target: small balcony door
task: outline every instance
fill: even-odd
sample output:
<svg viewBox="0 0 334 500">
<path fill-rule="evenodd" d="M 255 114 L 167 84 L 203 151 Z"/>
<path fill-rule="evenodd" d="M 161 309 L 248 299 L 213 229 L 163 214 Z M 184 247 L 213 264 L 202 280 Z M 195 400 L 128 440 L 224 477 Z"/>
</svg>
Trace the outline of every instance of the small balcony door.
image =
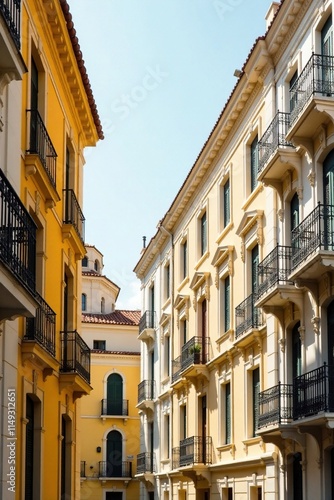
<svg viewBox="0 0 334 500">
<path fill-rule="evenodd" d="M 302 374 L 302 368 L 301 345 L 300 335 L 299 331 L 300 323 L 298 322 L 294 327 L 292 331 L 292 378 L 294 379 Z"/>
<path fill-rule="evenodd" d="M 123 378 L 118 374 L 114 373 L 108 376 L 107 383 L 107 415 L 122 415 L 123 397 Z"/>
<path fill-rule="evenodd" d="M 107 477 L 122 477 L 122 435 L 117 431 L 112 431 L 108 433 L 107 440 Z"/>
<path fill-rule="evenodd" d="M 323 90 L 323 94 L 330 96 L 333 94 L 334 88 L 334 69 L 333 62 L 330 57 L 333 56 L 333 34 L 332 15 L 330 15 L 325 24 L 321 32 L 321 53 L 323 57 L 322 64 L 322 72 Z"/>
</svg>

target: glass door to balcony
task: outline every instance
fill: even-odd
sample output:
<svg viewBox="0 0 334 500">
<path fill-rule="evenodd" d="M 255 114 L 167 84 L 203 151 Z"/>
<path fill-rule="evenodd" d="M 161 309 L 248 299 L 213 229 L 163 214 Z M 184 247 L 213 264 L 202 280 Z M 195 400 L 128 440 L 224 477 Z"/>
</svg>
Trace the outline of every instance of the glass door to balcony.
<svg viewBox="0 0 334 500">
<path fill-rule="evenodd" d="M 109 375 L 107 382 L 107 415 L 122 415 L 123 390 L 123 382 L 122 377 L 118 374 L 113 374 Z"/>
<path fill-rule="evenodd" d="M 323 232 L 324 230 L 323 242 L 325 250 L 333 250 L 334 246 L 334 222 L 333 218 L 334 196 L 334 150 L 332 150 L 327 156 L 324 162 L 323 166 L 323 170 L 324 202 L 324 225 Z"/>
<path fill-rule="evenodd" d="M 301 347 L 300 333 L 299 332 L 300 323 L 298 322 L 294 327 L 292 331 L 292 378 L 294 379 L 302 374 L 302 370 Z"/>
<path fill-rule="evenodd" d="M 332 15 L 330 15 L 325 24 L 321 32 L 321 43 L 322 65 L 322 77 L 323 87 L 322 91 L 324 95 L 332 96 L 334 89 L 334 68 L 332 59 L 333 53 L 333 36 Z"/>
<path fill-rule="evenodd" d="M 108 433 L 107 440 L 107 477 L 122 477 L 122 435 L 117 431 L 112 431 Z"/>
</svg>

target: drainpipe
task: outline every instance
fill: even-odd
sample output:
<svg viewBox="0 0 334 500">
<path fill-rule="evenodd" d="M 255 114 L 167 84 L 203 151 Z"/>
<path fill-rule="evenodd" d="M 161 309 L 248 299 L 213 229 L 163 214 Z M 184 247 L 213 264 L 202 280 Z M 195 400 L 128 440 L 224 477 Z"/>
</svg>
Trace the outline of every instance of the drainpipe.
<svg viewBox="0 0 334 500">
<path fill-rule="evenodd" d="M 174 235 L 164 228 L 161 222 L 157 227 L 165 234 L 170 237 L 171 243 L 171 252 L 170 267 L 171 265 L 170 274 L 170 286 L 171 308 L 171 334 L 170 351 L 170 368 L 169 366 L 170 379 L 172 376 L 172 363 L 174 351 L 173 347 L 174 333 Z M 169 418 L 170 426 L 170 437 L 173 442 L 173 397 L 171 397 L 170 402 L 170 420 Z M 173 491 L 173 485 L 172 478 L 168 474 L 169 484 L 169 498 L 172 499 Z M 169 452 L 170 460 L 172 460 L 172 447 L 170 447 Z M 170 446 L 170 443 L 167 444 Z"/>
</svg>

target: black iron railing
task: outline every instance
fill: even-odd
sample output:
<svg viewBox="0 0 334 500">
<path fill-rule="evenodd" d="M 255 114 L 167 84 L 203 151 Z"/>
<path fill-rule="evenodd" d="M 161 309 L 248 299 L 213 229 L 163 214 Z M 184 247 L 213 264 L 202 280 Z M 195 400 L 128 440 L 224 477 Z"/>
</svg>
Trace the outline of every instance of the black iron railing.
<svg viewBox="0 0 334 500">
<path fill-rule="evenodd" d="M 99 477 L 120 478 L 132 478 L 132 462 L 126 461 L 119 462 L 117 461 L 99 461 Z"/>
<path fill-rule="evenodd" d="M 293 420 L 293 388 L 292 384 L 282 384 L 280 383 L 273 387 L 259 393 L 259 409 L 258 428 L 260 429 L 272 425 L 287 424 Z"/>
<path fill-rule="evenodd" d="M 292 270 L 294 270 L 308 257 L 316 250 L 324 250 L 334 251 L 334 205 L 325 205 L 319 203 L 317 207 L 292 231 Z"/>
<path fill-rule="evenodd" d="M 176 382 L 181 376 L 182 371 L 181 362 L 181 355 L 180 355 L 172 361 L 172 383 Z"/>
<path fill-rule="evenodd" d="M 139 334 L 145 330 L 146 329 L 155 329 L 156 325 L 156 315 L 155 311 L 146 310 L 143 314 L 140 319 L 139 324 Z"/>
<path fill-rule="evenodd" d="M 181 351 L 181 370 L 185 370 L 185 369 L 193 364 L 205 364 L 210 360 L 209 356 L 210 338 L 208 337 L 194 336 L 182 346 Z"/>
<path fill-rule="evenodd" d="M 329 366 L 325 363 L 324 365 L 307 373 L 306 373 L 295 378 L 293 382 L 293 414 L 295 420 L 301 418 L 316 414 L 320 412 L 334 412 L 334 366 Z"/>
<path fill-rule="evenodd" d="M 272 155 L 279 147 L 283 147 L 288 146 L 293 147 L 293 144 L 286 140 L 286 136 L 289 126 L 290 118 L 290 114 L 288 113 L 277 112 L 277 113 L 273 120 L 259 141 L 258 146 L 259 161 L 258 164 L 258 173 L 261 172 Z"/>
<path fill-rule="evenodd" d="M 73 190 L 71 189 L 63 189 L 64 204 L 65 202 L 64 224 L 71 224 L 75 229 L 82 242 L 84 242 L 84 227 L 85 219 L 82 212 L 77 199 Z"/>
<path fill-rule="evenodd" d="M 237 306 L 235 310 L 236 318 L 236 338 L 240 337 L 243 334 L 250 329 L 255 329 L 260 327 L 263 323 L 263 317 L 261 309 L 255 307 L 256 294 L 254 293 L 247 297 L 242 303 Z"/>
<path fill-rule="evenodd" d="M 277 285 L 284 285 L 294 282 L 289 282 L 288 277 L 291 272 L 291 266 L 292 248 L 290 247 L 277 245 L 263 260 L 258 267 L 258 277 L 259 283 L 256 292 L 256 299 L 258 299 L 266 293 L 273 287 Z"/>
<path fill-rule="evenodd" d="M 20 50 L 20 22 L 21 4 L 21 0 L 0 0 L 0 12 L 5 20 L 14 42 L 18 50 Z"/>
<path fill-rule="evenodd" d="M 203 464 L 208 465 L 212 463 L 212 437 L 192 436 L 180 441 L 180 467 L 190 465 L 199 464 Z"/>
<path fill-rule="evenodd" d="M 180 466 L 180 447 L 176 447 L 172 449 L 172 469 L 178 469 Z"/>
<path fill-rule="evenodd" d="M 38 156 L 41 162 L 52 186 L 56 189 L 56 164 L 57 156 L 56 152 L 40 114 L 37 110 L 27 110 L 28 120 L 29 118 L 30 141 L 29 148 L 26 153 L 39 155 Z"/>
<path fill-rule="evenodd" d="M 61 333 L 61 372 L 66 373 L 77 373 L 88 383 L 90 383 L 90 349 L 81 337 L 76 331 L 65 331 Z"/>
<path fill-rule="evenodd" d="M 35 298 L 39 305 L 36 311 L 36 316 L 33 318 L 26 318 L 26 331 L 23 340 L 36 341 L 54 357 L 56 353 L 55 338 L 55 328 L 56 314 L 39 294 L 36 293 Z"/>
<path fill-rule="evenodd" d="M 85 461 L 81 461 L 80 464 L 80 476 L 81 478 L 85 478 L 86 476 L 86 463 Z"/>
<path fill-rule="evenodd" d="M 0 260 L 30 292 L 35 293 L 35 271 L 36 249 L 36 225 L 23 205 L 19 197 L 0 168 Z"/>
<path fill-rule="evenodd" d="M 153 400 L 154 400 L 155 396 L 155 381 L 153 380 L 143 380 L 138 386 L 138 404 L 139 404 L 144 401 Z"/>
<path fill-rule="evenodd" d="M 101 402 L 101 415 L 109 415 L 118 416 L 116 415 L 123 416 L 128 416 L 128 400 L 120 400 L 102 399 Z"/>
<path fill-rule="evenodd" d="M 150 452 L 145 452 L 137 455 L 137 474 L 152 473 L 156 472 L 155 461 L 155 454 Z"/>
<path fill-rule="evenodd" d="M 334 56 L 313 54 L 297 79 L 290 89 L 290 107 L 291 111 L 290 116 L 290 126 L 292 126 L 296 120 L 312 95 L 317 94 L 321 96 L 334 96 Z"/>
</svg>

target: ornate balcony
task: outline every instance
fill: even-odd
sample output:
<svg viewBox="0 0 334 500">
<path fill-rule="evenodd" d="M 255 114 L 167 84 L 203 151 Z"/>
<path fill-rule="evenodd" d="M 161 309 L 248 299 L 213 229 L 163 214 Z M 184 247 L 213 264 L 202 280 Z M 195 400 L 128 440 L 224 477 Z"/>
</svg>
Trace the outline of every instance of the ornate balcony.
<svg viewBox="0 0 334 500">
<path fill-rule="evenodd" d="M 21 5 L 21 0 L 0 0 L 0 12 L 1 16 L 4 20 L 11 35 L 13 41 L 17 49 L 20 50 L 20 27 Z"/>
<path fill-rule="evenodd" d="M 48 375 L 52 374 L 53 370 L 57 370 L 59 364 L 56 358 L 55 328 L 56 314 L 39 294 L 36 294 L 36 299 L 39 306 L 36 311 L 36 318 L 27 318 L 26 323 L 26 329 L 21 348 L 23 359 L 31 359 L 43 369 L 44 378 Z"/>
<path fill-rule="evenodd" d="M 290 247 L 277 245 L 263 260 L 258 267 L 258 275 L 259 283 L 256 292 L 256 303 L 257 307 L 266 306 L 276 306 L 280 307 L 286 304 L 287 299 L 284 298 L 284 291 L 294 291 L 294 283 L 288 279 L 291 272 L 291 266 L 292 248 Z"/>
<path fill-rule="evenodd" d="M 151 452 L 144 452 L 137 455 L 137 470 L 136 474 L 141 480 L 141 477 L 152 485 L 154 484 L 154 474 L 156 471 L 155 454 Z"/>
<path fill-rule="evenodd" d="M 180 441 L 180 467 L 198 464 L 212 465 L 212 437 L 193 436 Z"/>
<path fill-rule="evenodd" d="M 326 55 L 313 54 L 290 90 L 290 105 L 291 109 L 289 130 L 287 136 L 287 140 L 303 138 L 312 138 L 320 125 L 327 122 L 327 118 L 325 113 L 333 118 L 334 108 L 334 103 L 332 98 L 334 94 L 334 57 Z"/>
<path fill-rule="evenodd" d="M 280 384 L 259 393 L 259 417 L 258 422 L 259 434 L 261 430 L 268 427 L 268 426 L 280 428 L 281 426 L 285 426 L 293 421 L 293 388 L 292 384 Z"/>
<path fill-rule="evenodd" d="M 90 384 L 90 349 L 81 337 L 76 331 L 63 331 L 61 334 L 61 357 L 60 380 L 61 388 L 68 386 L 71 386 L 78 397 L 89 393 L 91 389 Z"/>
<path fill-rule="evenodd" d="M 249 339 L 249 335 L 253 333 L 258 331 L 260 327 L 264 325 L 262 310 L 255 306 L 256 294 L 250 294 L 242 303 L 237 306 L 235 310 L 236 322 L 236 342 L 241 345 L 248 343 Z"/>
<path fill-rule="evenodd" d="M 148 342 L 153 341 L 155 337 L 156 319 L 156 315 L 155 311 L 148 310 L 144 312 L 144 313 L 141 317 L 139 323 L 139 332 L 138 339 L 144 341 Z"/>
<path fill-rule="evenodd" d="M 63 189 L 64 212 L 64 216 L 62 230 L 64 238 L 70 238 L 72 243 L 74 246 L 77 260 L 82 259 L 85 253 L 84 238 L 84 228 L 85 220 L 77 199 L 73 190 L 71 189 Z"/>
<path fill-rule="evenodd" d="M 35 271 L 36 249 L 36 225 L 23 205 L 15 191 L 2 171 L 0 169 L 0 320 L 14 318 L 20 316 L 34 316 L 38 304 L 35 299 Z"/>
<path fill-rule="evenodd" d="M 172 361 L 172 383 L 176 383 L 180 378 L 189 379 L 200 376 L 204 376 L 208 379 L 208 371 L 206 364 L 210 359 L 210 338 L 208 337 L 194 336 L 181 347 L 181 355 Z"/>
<path fill-rule="evenodd" d="M 137 408 L 144 410 L 148 410 L 153 411 L 154 407 L 155 389 L 155 380 L 143 380 L 138 386 L 138 401 Z"/>
<path fill-rule="evenodd" d="M 121 478 L 132 479 L 132 462 L 126 461 L 119 462 L 115 463 L 108 461 L 99 461 L 99 478 L 117 479 Z"/>
<path fill-rule="evenodd" d="M 128 405 L 129 401 L 127 400 L 120 400 L 102 399 L 101 402 L 101 415 L 106 416 L 128 416 Z"/>
<path fill-rule="evenodd" d="M 27 110 L 28 126 L 30 133 L 29 147 L 26 152 L 25 163 L 26 175 L 34 175 L 37 183 L 45 197 L 49 207 L 53 207 L 60 199 L 56 189 L 56 165 L 57 155 L 49 135 L 41 117 L 37 110 Z"/>
<path fill-rule="evenodd" d="M 297 155 L 293 144 L 286 139 L 286 135 L 288 130 L 290 119 L 289 113 L 278 112 L 273 120 L 259 141 L 258 146 L 259 157 L 258 170 L 258 180 L 269 184 L 274 187 L 277 183 L 281 184 L 286 174 L 287 168 L 287 164 L 293 165 L 297 159 Z"/>
<path fill-rule="evenodd" d="M 334 262 L 334 205 L 324 205 L 319 203 L 317 207 L 292 231 L 292 249 L 291 272 L 290 279 L 294 279 L 298 278 L 305 279 L 309 279 L 316 278 L 328 269 L 328 266 L 332 266 Z"/>
</svg>

